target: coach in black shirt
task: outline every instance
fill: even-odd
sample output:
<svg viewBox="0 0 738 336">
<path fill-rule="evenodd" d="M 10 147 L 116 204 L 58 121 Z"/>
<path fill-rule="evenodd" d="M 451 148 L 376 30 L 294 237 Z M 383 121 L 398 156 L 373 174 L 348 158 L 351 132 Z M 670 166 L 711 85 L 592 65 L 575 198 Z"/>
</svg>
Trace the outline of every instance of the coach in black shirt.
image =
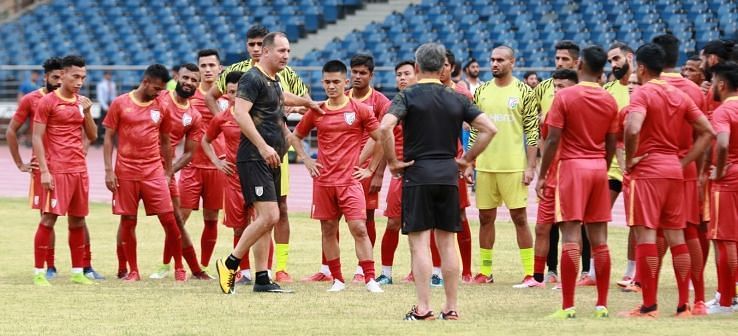
<svg viewBox="0 0 738 336">
<path fill-rule="evenodd" d="M 418 302 L 406 316 L 408 320 L 435 319 L 429 304 L 432 263 L 429 250 L 430 230 L 433 230 L 442 261 L 442 271 L 445 282 L 446 303 L 441 311 L 440 319 L 458 319 L 457 306 L 457 292 L 459 272 L 455 233 L 461 231 L 459 208 L 458 180 L 459 172 L 464 170 L 490 142 L 496 130 L 491 121 L 469 100 L 442 84 L 439 79 L 445 60 L 445 49 L 441 44 L 430 43 L 420 46 L 416 52 L 416 71 L 419 81 L 401 92 L 393 99 L 392 104 L 382 121 L 381 128 L 383 149 L 393 175 L 403 174 L 402 217 L 402 231 L 409 236 L 413 271 Z M 460 159 L 455 159 L 462 122 L 468 122 L 479 131 L 479 136 L 471 149 Z M 397 160 L 394 149 L 393 129 L 398 122 L 403 122 L 404 144 L 404 163 Z"/>
</svg>

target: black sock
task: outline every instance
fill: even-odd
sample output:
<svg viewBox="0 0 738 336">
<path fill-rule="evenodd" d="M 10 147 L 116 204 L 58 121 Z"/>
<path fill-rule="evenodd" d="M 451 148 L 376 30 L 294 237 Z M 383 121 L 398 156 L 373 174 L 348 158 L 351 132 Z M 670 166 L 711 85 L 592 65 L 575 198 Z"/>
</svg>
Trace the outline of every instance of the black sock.
<svg viewBox="0 0 738 336">
<path fill-rule="evenodd" d="M 683 305 L 678 307 L 677 308 L 677 313 L 680 313 L 686 311 L 688 309 L 688 305 L 686 304 Z"/>
<path fill-rule="evenodd" d="M 83 270 L 84 273 L 87 273 L 92 271 L 92 267 L 84 267 Z"/>
<path fill-rule="evenodd" d="M 649 307 L 643 306 L 642 305 L 640 309 L 641 313 L 648 313 L 657 310 L 657 304 L 655 304 Z"/>
<path fill-rule="evenodd" d="M 268 271 L 260 271 L 255 273 L 255 284 L 260 285 L 267 285 L 270 283 L 270 279 L 268 273 Z"/>
<path fill-rule="evenodd" d="M 539 282 L 539 283 L 544 281 L 544 277 L 543 273 L 534 273 L 533 276 L 536 281 Z"/>
<path fill-rule="evenodd" d="M 237 258 L 231 254 L 226 258 L 225 263 L 225 265 L 228 269 L 233 270 L 237 270 L 240 264 L 241 260 L 242 259 Z"/>
</svg>

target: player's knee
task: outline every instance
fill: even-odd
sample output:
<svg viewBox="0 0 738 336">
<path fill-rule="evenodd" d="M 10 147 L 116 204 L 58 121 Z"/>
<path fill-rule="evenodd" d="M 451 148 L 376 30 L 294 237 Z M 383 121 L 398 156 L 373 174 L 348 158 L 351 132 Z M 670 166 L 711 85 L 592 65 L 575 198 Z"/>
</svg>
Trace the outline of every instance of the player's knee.
<svg viewBox="0 0 738 336">
<path fill-rule="evenodd" d="M 397 218 L 389 218 L 387 222 L 387 230 L 399 231 L 401 227 L 401 223 L 399 219 Z"/>
<path fill-rule="evenodd" d="M 47 227 L 52 228 L 54 227 L 57 219 L 57 216 L 50 214 L 44 214 L 40 222 L 43 225 Z"/>
<path fill-rule="evenodd" d="M 547 238 L 550 234 L 551 230 L 551 226 L 550 225 L 542 224 L 537 224 L 535 227 L 535 233 L 537 237 L 543 238 Z"/>
<path fill-rule="evenodd" d="M 68 220 L 69 229 L 77 229 L 82 228 L 85 226 L 85 222 L 84 217 L 78 217 L 70 216 L 69 215 Z"/>
</svg>

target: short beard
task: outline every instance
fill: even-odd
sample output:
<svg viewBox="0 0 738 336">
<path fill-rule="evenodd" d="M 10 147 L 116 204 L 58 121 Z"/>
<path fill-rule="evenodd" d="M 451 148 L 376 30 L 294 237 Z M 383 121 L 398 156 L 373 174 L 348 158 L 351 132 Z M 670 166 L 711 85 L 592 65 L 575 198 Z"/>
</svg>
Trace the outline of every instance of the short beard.
<svg viewBox="0 0 738 336">
<path fill-rule="evenodd" d="M 193 90 L 190 92 L 185 91 L 182 85 L 178 82 L 175 88 L 175 91 L 179 97 L 187 99 L 191 97 L 195 94 L 195 90 Z"/>
<path fill-rule="evenodd" d="M 50 92 L 54 91 L 60 87 L 61 85 L 59 84 L 55 85 L 51 85 L 51 84 L 47 82 L 45 85 L 45 86 L 47 93 Z"/>
<path fill-rule="evenodd" d="M 629 64 L 627 61 L 623 66 L 616 70 L 617 69 L 613 69 L 613 73 L 614 77 L 618 80 L 622 79 L 628 72 L 630 70 L 629 68 Z"/>
</svg>

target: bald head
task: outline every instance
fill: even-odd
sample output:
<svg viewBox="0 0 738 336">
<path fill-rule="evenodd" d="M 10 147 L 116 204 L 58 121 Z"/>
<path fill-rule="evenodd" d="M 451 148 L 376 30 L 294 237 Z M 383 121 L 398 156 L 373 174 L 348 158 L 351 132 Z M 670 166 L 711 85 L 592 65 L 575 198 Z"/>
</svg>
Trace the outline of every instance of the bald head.
<svg viewBox="0 0 738 336">
<path fill-rule="evenodd" d="M 514 50 L 507 46 L 500 46 L 493 49 L 493 50 L 490 56 L 490 62 L 492 73 L 494 77 L 499 79 L 506 78 L 512 76 L 512 70 L 514 66 Z"/>
<path fill-rule="evenodd" d="M 514 50 L 510 47 L 505 45 L 501 45 L 493 49 L 493 54 L 498 51 L 498 54 L 511 60 L 515 58 L 515 54 Z"/>
</svg>

